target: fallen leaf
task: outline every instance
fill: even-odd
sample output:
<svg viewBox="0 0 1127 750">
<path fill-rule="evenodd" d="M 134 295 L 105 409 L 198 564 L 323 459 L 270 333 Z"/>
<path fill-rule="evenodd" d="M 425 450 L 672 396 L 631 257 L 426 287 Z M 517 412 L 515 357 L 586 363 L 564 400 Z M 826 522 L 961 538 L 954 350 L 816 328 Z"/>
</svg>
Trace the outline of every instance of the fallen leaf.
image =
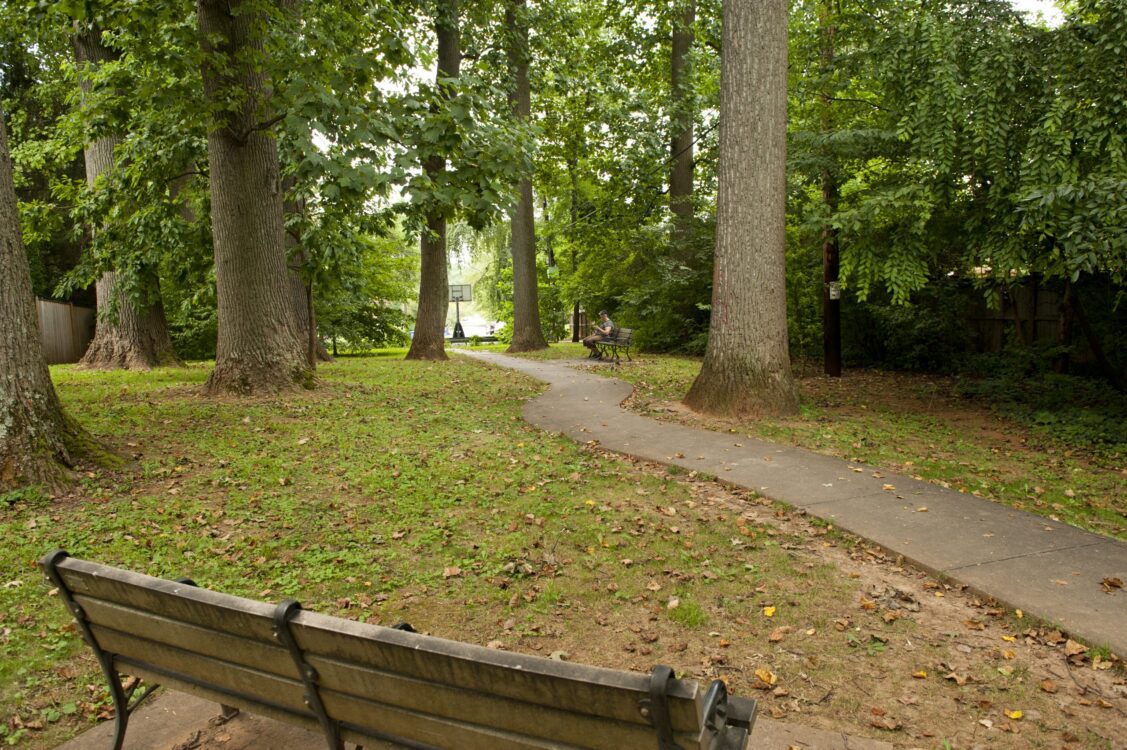
<svg viewBox="0 0 1127 750">
<path fill-rule="evenodd" d="M 1122 589 L 1124 585 L 1122 580 L 1116 577 L 1103 578 L 1102 583 L 1101 581 L 1104 592 L 1111 593 L 1113 589 Z"/>
<path fill-rule="evenodd" d="M 1067 656 L 1074 656 L 1086 653 L 1089 649 L 1085 646 L 1073 640 L 1069 639 L 1066 643 L 1065 648 L 1065 652 Z"/>
<path fill-rule="evenodd" d="M 920 670 L 912 673 L 912 677 L 918 679 L 926 679 L 928 673 L 924 670 Z"/>
<path fill-rule="evenodd" d="M 454 566 L 452 567 L 447 567 L 443 569 L 443 577 L 446 579 L 453 577 L 462 576 L 462 570 L 458 567 Z"/>
<path fill-rule="evenodd" d="M 1040 686 L 1041 690 L 1050 694 L 1055 693 L 1059 690 L 1056 685 L 1051 679 L 1046 679 L 1041 681 Z"/>
<path fill-rule="evenodd" d="M 1002 657 L 1007 660 L 1011 660 L 1015 658 L 1016 655 L 1014 651 L 1008 649 L 1002 651 Z"/>
<path fill-rule="evenodd" d="M 771 642 L 778 642 L 782 641 L 786 633 L 791 629 L 785 626 L 772 630 L 767 638 Z"/>
<path fill-rule="evenodd" d="M 882 490 L 887 491 L 895 491 L 896 488 L 895 485 L 885 483 L 885 484 L 882 485 Z"/>
<path fill-rule="evenodd" d="M 768 606 L 763 608 L 762 612 L 765 617 L 772 618 L 776 611 L 776 606 Z"/>
<path fill-rule="evenodd" d="M 767 668 L 760 668 L 754 671 L 755 676 L 759 679 L 762 685 L 755 686 L 760 689 L 766 689 L 775 686 L 777 683 L 777 675 Z"/>
<path fill-rule="evenodd" d="M 1002 640 L 1009 642 L 1016 642 L 1017 639 L 1016 636 L 1010 635 L 1005 635 L 1001 636 Z"/>
<path fill-rule="evenodd" d="M 961 675 L 955 672 L 951 672 L 945 675 L 945 679 L 954 681 L 957 685 L 962 686 L 966 684 L 971 678 L 967 675 Z"/>
<path fill-rule="evenodd" d="M 1024 715 L 1023 711 L 1019 710 L 1012 711 L 1004 711 L 1006 716 L 1013 720 L 1021 720 Z"/>
<path fill-rule="evenodd" d="M 667 602 L 667 609 L 675 609 L 680 606 L 680 602 L 679 597 L 674 596 L 669 598 Z"/>
<path fill-rule="evenodd" d="M 891 717 L 875 717 L 870 720 L 870 726 L 879 729 L 894 731 L 900 729 L 901 725 L 900 723 Z"/>
<path fill-rule="evenodd" d="M 920 506 L 922 507 L 917 508 L 917 512 L 927 512 L 929 511 L 928 507 L 924 506 Z"/>
</svg>

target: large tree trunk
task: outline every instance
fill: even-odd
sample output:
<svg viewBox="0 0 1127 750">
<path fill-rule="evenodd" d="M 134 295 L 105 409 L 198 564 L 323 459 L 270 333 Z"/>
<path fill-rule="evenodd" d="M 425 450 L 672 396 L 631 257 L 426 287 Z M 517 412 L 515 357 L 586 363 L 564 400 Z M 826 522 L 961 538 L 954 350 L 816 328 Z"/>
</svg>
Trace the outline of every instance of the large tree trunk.
<svg viewBox="0 0 1127 750">
<path fill-rule="evenodd" d="M 723 13 L 717 232 L 710 332 L 702 370 L 684 401 L 692 409 L 716 415 L 741 417 L 797 413 L 798 399 L 788 353 L 785 283 L 785 190 L 787 50 L 787 3 L 783 0 L 725 0 Z"/>
<path fill-rule="evenodd" d="M 419 300 L 415 328 L 407 359 L 430 360 L 446 360 L 444 332 L 448 310 L 449 296 L 446 239 L 446 217 L 441 209 L 435 209 L 426 219 L 426 227 L 420 239 L 420 281 Z M 459 75 L 461 60 L 457 0 L 438 0 L 435 21 L 438 50 L 437 80 L 440 87 L 444 78 L 452 78 Z M 424 168 L 428 175 L 439 176 L 446 168 L 445 157 L 432 157 L 425 162 Z"/>
<path fill-rule="evenodd" d="M 538 288 L 532 179 L 526 176 L 519 181 L 518 200 L 511 213 L 511 244 L 513 264 L 513 298 L 514 314 L 513 337 L 507 352 L 525 352 L 548 348 L 541 325 L 538 303 Z M 515 117 L 524 122 L 529 121 L 531 108 L 529 69 L 530 53 L 524 0 L 511 0 L 506 4 L 507 53 L 510 74 L 513 78 L 510 99 Z"/>
<path fill-rule="evenodd" d="M 81 362 L 82 366 L 98 369 L 149 369 L 156 366 L 181 364 L 171 344 L 157 275 L 149 269 L 141 269 L 141 294 L 138 298 L 127 295 L 117 274 L 112 272 L 104 273 L 96 284 L 96 298 L 98 313 L 94 337 Z M 116 54 L 101 43 L 101 29 L 95 26 L 88 25 L 77 30 L 73 38 L 81 91 L 84 101 L 90 97 L 92 84 L 88 70 L 114 58 Z M 114 167 L 114 151 L 120 139 L 113 136 L 105 136 L 87 143 L 84 152 L 87 184 L 93 187 L 102 175 L 108 175 Z"/>
<path fill-rule="evenodd" d="M 64 414 L 52 384 L 43 350 L 27 257 L 20 233 L 4 115 L 0 110 L 0 330 L 3 334 L 0 338 L 0 492 L 31 484 L 59 485 L 65 479 L 76 455 L 92 443 L 91 438 Z"/>
<path fill-rule="evenodd" d="M 263 17 L 248 0 L 199 0 L 198 14 L 205 61 L 202 68 L 205 91 L 210 106 L 229 107 L 232 89 L 244 96 L 236 111 L 227 111 L 207 134 L 218 312 L 217 363 L 205 387 L 208 394 L 274 392 L 312 384 L 313 374 L 293 310 L 293 300 L 287 276 L 282 197 L 276 141 L 264 131 L 270 119 L 270 82 L 254 58 L 261 54 Z"/>
<path fill-rule="evenodd" d="M 693 96 L 689 59 L 694 35 L 692 27 L 695 20 L 695 0 L 674 0 L 671 67 L 671 123 L 673 135 L 671 140 L 670 207 L 673 217 L 673 242 L 675 250 L 681 257 L 687 257 L 692 234 L 693 212 L 693 166 L 694 162 L 693 143 Z"/>
</svg>

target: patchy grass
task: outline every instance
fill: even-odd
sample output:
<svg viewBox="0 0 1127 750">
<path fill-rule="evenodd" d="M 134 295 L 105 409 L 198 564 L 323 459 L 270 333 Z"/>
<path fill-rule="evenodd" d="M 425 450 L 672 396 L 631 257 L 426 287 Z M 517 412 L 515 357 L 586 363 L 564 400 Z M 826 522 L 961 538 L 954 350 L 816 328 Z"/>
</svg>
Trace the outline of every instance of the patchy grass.
<svg viewBox="0 0 1127 750">
<path fill-rule="evenodd" d="M 89 430 L 133 458 L 133 464 L 117 471 L 88 470 L 72 493 L 52 499 L 30 491 L 2 496 L 0 528 L 6 542 L 0 553 L 0 733 L 9 744 L 40 750 L 109 715 L 97 665 L 35 569 L 35 560 L 51 549 L 164 577 L 188 576 L 210 588 L 274 602 L 291 595 L 310 609 L 380 624 L 403 620 L 436 635 L 532 653 L 565 652 L 572 661 L 644 671 L 661 662 L 697 679 L 725 678 L 737 693 L 754 695 L 766 714 L 917 747 L 969 746 L 977 736 L 1001 748 L 1055 747 L 1076 737 L 1077 747 L 1102 748 L 1127 731 L 1119 689 L 1124 683 L 1109 654 L 1065 658 L 1060 635 L 895 563 L 827 526 L 687 473 L 608 458 L 565 439 L 535 431 L 520 419 L 521 406 L 542 386 L 514 373 L 459 359 L 439 364 L 364 356 L 321 368 L 319 389 L 276 398 L 207 400 L 199 394 L 209 366 L 135 374 L 53 370 L 64 404 Z M 1060 685 L 1057 694 L 1038 687 L 1046 678 Z M 1005 710 L 1022 710 L 1026 719 L 1009 719 Z"/>
<path fill-rule="evenodd" d="M 677 420 L 722 431 L 735 431 L 885 468 L 1120 539 L 1127 539 L 1127 444 L 1102 440 L 1094 445 L 1081 428 L 1085 423 L 1105 423 L 1091 415 L 1098 404 L 1088 403 L 1068 430 L 1060 427 L 1061 416 L 1053 418 L 1023 402 L 1022 410 L 1038 417 L 1027 421 L 1016 419 L 1017 409 L 1000 402 L 995 388 L 992 401 L 961 395 L 976 392 L 965 383 L 946 377 L 874 371 L 849 371 L 841 379 L 808 374 L 799 378 L 802 401 L 800 414 L 795 418 L 758 420 L 746 423 L 704 419 L 678 406 L 700 369 L 700 358 L 645 355 L 633 362 L 610 368 L 597 366 L 592 370 L 628 380 L 637 388 L 627 406 L 656 418 Z M 559 345 L 551 356 L 581 357 L 572 345 Z M 1055 394 L 1058 402 L 1067 397 L 1067 391 Z"/>
</svg>

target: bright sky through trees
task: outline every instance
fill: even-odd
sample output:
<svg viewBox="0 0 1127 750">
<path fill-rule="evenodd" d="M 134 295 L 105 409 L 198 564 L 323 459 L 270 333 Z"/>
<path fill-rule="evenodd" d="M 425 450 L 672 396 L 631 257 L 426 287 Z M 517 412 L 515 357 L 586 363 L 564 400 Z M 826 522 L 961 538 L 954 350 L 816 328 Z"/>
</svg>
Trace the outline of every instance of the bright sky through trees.
<svg viewBox="0 0 1127 750">
<path fill-rule="evenodd" d="M 1011 0 L 1014 7 L 1021 11 L 1029 13 L 1035 17 L 1040 14 L 1053 26 L 1060 24 L 1063 20 L 1063 15 L 1057 6 L 1050 0 Z"/>
</svg>

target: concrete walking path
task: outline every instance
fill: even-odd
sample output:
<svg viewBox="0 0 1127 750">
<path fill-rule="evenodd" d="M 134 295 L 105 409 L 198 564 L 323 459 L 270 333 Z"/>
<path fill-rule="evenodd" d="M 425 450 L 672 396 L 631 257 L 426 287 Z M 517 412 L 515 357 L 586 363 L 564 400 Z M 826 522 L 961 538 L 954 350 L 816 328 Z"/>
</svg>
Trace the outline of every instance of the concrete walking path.
<svg viewBox="0 0 1127 750">
<path fill-rule="evenodd" d="M 713 475 L 723 481 L 802 509 L 902 556 L 919 567 L 964 583 L 982 593 L 1060 627 L 1094 645 L 1105 646 L 1127 658 L 1127 589 L 1105 594 L 1100 582 L 1109 576 L 1127 581 L 1127 543 L 899 474 L 789 446 L 655 420 L 625 410 L 620 405 L 632 392 L 631 384 L 575 369 L 575 361 L 528 360 L 491 353 L 458 349 L 463 356 L 518 371 L 550 384 L 548 391 L 524 405 L 524 419 L 543 430 L 562 433 L 580 442 L 596 441 L 605 449 Z"/>
</svg>

